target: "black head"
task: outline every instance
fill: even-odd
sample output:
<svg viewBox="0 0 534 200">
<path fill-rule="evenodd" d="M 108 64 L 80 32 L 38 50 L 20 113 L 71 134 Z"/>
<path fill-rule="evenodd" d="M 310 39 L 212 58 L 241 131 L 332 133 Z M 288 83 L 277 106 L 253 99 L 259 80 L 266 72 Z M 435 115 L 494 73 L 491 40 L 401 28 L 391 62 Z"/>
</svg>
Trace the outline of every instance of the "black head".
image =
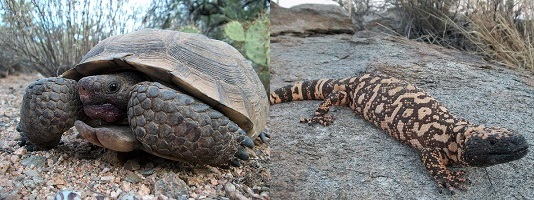
<svg viewBox="0 0 534 200">
<path fill-rule="evenodd" d="M 467 165 L 471 166 L 484 167 L 508 162 L 522 158 L 528 153 L 528 148 L 529 146 L 525 138 L 519 134 L 503 128 L 493 127 L 476 126 L 467 128 L 465 134 L 465 144 L 462 159 Z"/>
</svg>

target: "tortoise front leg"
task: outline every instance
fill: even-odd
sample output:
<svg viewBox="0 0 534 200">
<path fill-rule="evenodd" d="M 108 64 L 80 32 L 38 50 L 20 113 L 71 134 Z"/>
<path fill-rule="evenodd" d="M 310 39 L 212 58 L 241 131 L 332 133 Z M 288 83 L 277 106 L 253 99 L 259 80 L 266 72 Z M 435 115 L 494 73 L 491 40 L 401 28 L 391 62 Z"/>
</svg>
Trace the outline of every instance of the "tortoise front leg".
<svg viewBox="0 0 534 200">
<path fill-rule="evenodd" d="M 25 143 L 26 138 L 31 143 L 45 150 L 50 149 L 58 145 L 63 133 L 73 126 L 75 120 L 82 118 L 84 116 L 81 103 L 76 88 L 76 81 L 57 77 L 41 79 L 31 84 L 26 88 L 21 108 L 21 118 L 16 130 L 21 133 L 21 142 Z"/>
<path fill-rule="evenodd" d="M 215 165 L 221 165 L 229 163 L 235 166 L 239 166 L 239 159 L 248 161 L 248 154 L 245 147 L 252 147 L 253 143 L 243 130 L 221 113 L 200 101 L 190 96 L 155 82 L 142 82 L 133 87 L 128 105 L 128 120 L 135 136 L 141 143 L 145 151 L 165 158 L 193 163 Z"/>
</svg>

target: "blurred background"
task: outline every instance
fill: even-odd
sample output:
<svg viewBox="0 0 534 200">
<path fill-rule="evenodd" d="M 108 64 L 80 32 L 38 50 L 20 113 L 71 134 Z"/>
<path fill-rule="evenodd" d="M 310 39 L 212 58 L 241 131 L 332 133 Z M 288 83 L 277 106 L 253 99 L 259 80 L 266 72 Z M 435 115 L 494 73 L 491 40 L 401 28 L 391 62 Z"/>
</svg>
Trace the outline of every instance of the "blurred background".
<svg viewBox="0 0 534 200">
<path fill-rule="evenodd" d="M 168 29 L 203 34 L 209 37 L 230 43 L 251 61 L 265 86 L 269 84 L 269 0 L 263 0 L 94 0 L 86 1 L 64 0 L 0 0 L 0 77 L 19 72 L 39 72 L 45 77 L 56 76 L 78 63 L 82 57 L 86 53 L 101 40 L 113 35 L 123 34 L 144 28 Z"/>
</svg>

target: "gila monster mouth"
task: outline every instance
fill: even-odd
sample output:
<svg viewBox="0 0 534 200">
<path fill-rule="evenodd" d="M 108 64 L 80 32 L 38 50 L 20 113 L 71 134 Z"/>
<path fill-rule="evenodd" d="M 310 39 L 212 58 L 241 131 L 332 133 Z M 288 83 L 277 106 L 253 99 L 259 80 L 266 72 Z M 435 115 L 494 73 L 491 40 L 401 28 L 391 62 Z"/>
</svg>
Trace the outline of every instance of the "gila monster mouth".
<svg viewBox="0 0 534 200">
<path fill-rule="evenodd" d="M 514 151 L 502 152 L 496 152 L 488 153 L 487 157 L 487 161 L 489 165 L 504 163 L 512 161 L 517 160 L 525 156 L 528 152 L 528 146 L 527 146 L 512 150 Z"/>
<path fill-rule="evenodd" d="M 493 156 L 502 156 L 513 157 L 517 157 L 521 158 L 522 157 L 528 153 L 528 146 L 524 146 L 526 147 L 522 147 L 513 151 L 507 152 L 501 152 L 491 153 L 488 155 Z"/>
<path fill-rule="evenodd" d="M 107 104 L 91 105 L 85 105 L 83 106 L 85 114 L 91 118 L 92 119 L 99 119 L 104 120 L 104 121 L 109 123 L 114 122 L 124 117 L 125 113 L 112 104 L 106 103 Z"/>
</svg>

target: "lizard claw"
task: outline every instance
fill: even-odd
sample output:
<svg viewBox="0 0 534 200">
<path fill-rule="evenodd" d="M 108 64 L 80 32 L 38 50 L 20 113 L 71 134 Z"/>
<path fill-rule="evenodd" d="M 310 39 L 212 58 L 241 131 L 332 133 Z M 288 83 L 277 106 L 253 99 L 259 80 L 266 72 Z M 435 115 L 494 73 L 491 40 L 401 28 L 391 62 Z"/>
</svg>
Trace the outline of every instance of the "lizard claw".
<svg viewBox="0 0 534 200">
<path fill-rule="evenodd" d="M 319 116 L 314 116 L 310 118 L 301 118 L 300 122 L 302 123 L 306 123 L 309 125 L 316 124 L 316 123 L 320 124 L 324 126 L 328 126 L 332 124 L 335 119 L 334 116 L 326 114 L 325 115 Z"/>
<path fill-rule="evenodd" d="M 461 170 L 460 171 L 454 172 L 448 171 L 446 174 L 442 174 L 446 176 L 436 176 L 435 178 L 438 183 L 439 187 L 439 192 L 442 193 L 442 188 L 447 188 L 451 194 L 455 194 L 455 189 L 459 189 L 463 191 L 467 190 L 466 183 L 469 183 L 468 179 L 462 177 L 465 173 L 465 171 Z"/>
</svg>

